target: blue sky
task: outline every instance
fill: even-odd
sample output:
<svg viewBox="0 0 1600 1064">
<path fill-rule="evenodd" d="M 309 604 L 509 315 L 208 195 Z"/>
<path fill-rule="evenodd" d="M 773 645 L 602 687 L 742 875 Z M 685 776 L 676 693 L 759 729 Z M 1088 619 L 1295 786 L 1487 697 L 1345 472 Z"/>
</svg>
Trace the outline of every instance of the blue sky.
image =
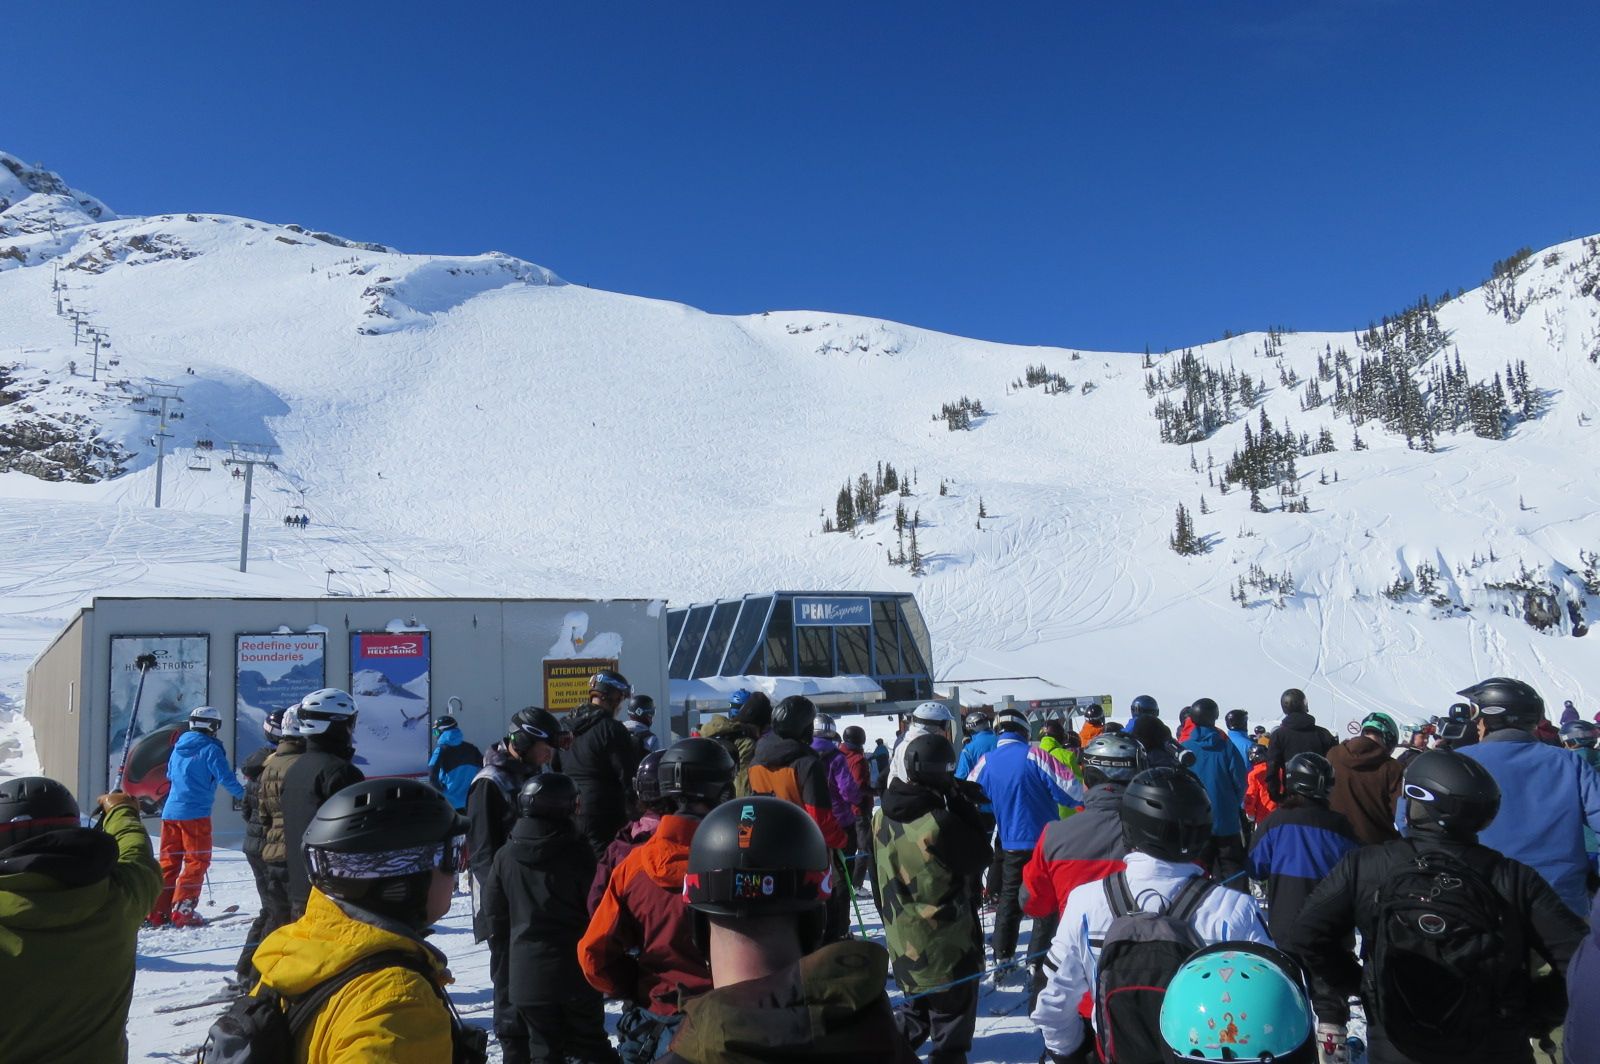
<svg viewBox="0 0 1600 1064">
<path fill-rule="evenodd" d="M 1600 118 L 1596 115 L 1600 12 L 1593 4 L 1404 0 L 1142 3 L 378 4 L 59 3 L 33 6 L 25 24 L 11 21 L 13 73 L 0 114 L 0 148 L 46 165 L 123 213 L 214 211 L 306 225 L 422 253 L 509 252 L 578 282 L 734 313 L 797 307 L 861 313 L 988 339 L 1114 349 L 1178 346 L 1257 327 L 1352 328 L 1428 294 L 1476 285 L 1506 253 L 1600 232 Z"/>
</svg>

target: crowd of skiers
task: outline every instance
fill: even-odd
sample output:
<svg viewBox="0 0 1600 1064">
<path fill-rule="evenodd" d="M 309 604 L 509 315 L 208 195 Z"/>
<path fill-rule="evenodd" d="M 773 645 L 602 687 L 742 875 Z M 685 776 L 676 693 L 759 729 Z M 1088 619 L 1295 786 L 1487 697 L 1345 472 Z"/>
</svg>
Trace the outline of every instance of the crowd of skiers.
<svg viewBox="0 0 1600 1064">
<path fill-rule="evenodd" d="M 320 690 L 264 723 L 269 746 L 229 772 L 214 710 L 196 710 L 172 755 L 158 864 L 129 795 L 102 796 L 103 824 L 84 829 L 69 790 L 42 777 L 0 782 L 0 975 L 9 997 L 0 1024 L 0 1061 L 122 1061 L 140 924 L 189 925 L 211 847 L 209 811 L 218 786 L 240 795 L 261 908 L 236 967 L 233 999 L 211 1030 L 203 1061 L 484 1061 L 487 1039 L 454 1012 L 445 956 L 424 940 L 465 875 L 473 897 L 474 935 L 489 951 L 494 1033 L 504 1061 L 913 1061 L 966 1061 L 985 984 L 1026 990 L 1048 1062 L 1348 1061 L 1352 1000 L 1361 1005 L 1369 1061 L 1600 1061 L 1600 934 L 1589 926 L 1600 812 L 1599 729 L 1570 712 L 1555 732 L 1533 687 L 1498 676 L 1462 691 L 1461 710 L 1406 737 L 1388 714 L 1370 713 L 1344 743 L 1316 723 L 1301 691 L 1287 691 L 1271 732 L 1203 697 L 1181 711 L 1174 734 L 1149 696 L 1136 698 L 1124 723 L 1091 706 L 1076 729 L 1009 709 L 968 714 L 958 752 L 955 714 L 937 701 L 917 706 L 893 750 L 819 713 L 808 699 L 739 692 L 730 711 L 662 750 L 654 740 L 652 703 L 609 670 L 592 678 L 588 703 L 559 715 L 531 706 L 480 756 L 450 716 L 436 720 L 429 781 L 363 778 L 352 762 L 356 703 L 342 690 Z M 856 907 L 870 896 L 882 918 L 884 944 L 872 942 Z M 613 1039 L 605 1028 L 606 999 L 624 1008 Z"/>
</svg>

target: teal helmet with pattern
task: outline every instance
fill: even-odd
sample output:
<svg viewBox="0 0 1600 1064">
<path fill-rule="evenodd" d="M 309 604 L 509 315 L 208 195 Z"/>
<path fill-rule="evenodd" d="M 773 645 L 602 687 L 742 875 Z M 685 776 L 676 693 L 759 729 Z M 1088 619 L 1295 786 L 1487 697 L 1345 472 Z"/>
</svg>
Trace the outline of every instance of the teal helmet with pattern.
<svg viewBox="0 0 1600 1064">
<path fill-rule="evenodd" d="M 1292 1064 L 1316 1064 L 1315 1019 L 1299 966 L 1277 949 L 1249 942 L 1223 942 L 1197 951 L 1179 968 L 1166 989 L 1160 1015 L 1161 1036 L 1177 1059 Z"/>
</svg>

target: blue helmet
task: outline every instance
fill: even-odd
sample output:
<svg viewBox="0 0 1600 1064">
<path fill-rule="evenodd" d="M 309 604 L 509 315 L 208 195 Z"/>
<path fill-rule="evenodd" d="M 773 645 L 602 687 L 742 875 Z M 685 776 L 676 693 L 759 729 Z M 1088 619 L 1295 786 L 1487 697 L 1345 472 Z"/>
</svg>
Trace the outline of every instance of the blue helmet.
<svg viewBox="0 0 1600 1064">
<path fill-rule="evenodd" d="M 1298 965 L 1279 950 L 1248 942 L 1223 942 L 1204 948 L 1186 960 L 1167 986 L 1160 1011 L 1160 1030 L 1164 1042 L 1177 1058 L 1184 1060 L 1277 1062 L 1281 1064 L 1316 1060 L 1314 1015 Z"/>
<path fill-rule="evenodd" d="M 1147 695 L 1141 695 L 1134 698 L 1131 704 L 1131 711 L 1134 716 L 1145 715 L 1158 715 L 1158 704 L 1154 697 Z"/>
</svg>

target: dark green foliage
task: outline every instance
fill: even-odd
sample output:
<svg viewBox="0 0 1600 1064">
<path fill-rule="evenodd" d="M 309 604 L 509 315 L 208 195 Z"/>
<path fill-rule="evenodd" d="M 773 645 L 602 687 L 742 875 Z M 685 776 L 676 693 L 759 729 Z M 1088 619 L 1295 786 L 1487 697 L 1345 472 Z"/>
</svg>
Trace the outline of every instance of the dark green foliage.
<svg viewBox="0 0 1600 1064">
<path fill-rule="evenodd" d="M 1177 507 L 1175 529 L 1173 534 L 1169 539 L 1169 545 L 1173 551 L 1181 555 L 1190 556 L 1204 553 L 1206 549 L 1204 542 L 1196 535 L 1191 518 L 1186 508 L 1181 502 Z"/>
</svg>

